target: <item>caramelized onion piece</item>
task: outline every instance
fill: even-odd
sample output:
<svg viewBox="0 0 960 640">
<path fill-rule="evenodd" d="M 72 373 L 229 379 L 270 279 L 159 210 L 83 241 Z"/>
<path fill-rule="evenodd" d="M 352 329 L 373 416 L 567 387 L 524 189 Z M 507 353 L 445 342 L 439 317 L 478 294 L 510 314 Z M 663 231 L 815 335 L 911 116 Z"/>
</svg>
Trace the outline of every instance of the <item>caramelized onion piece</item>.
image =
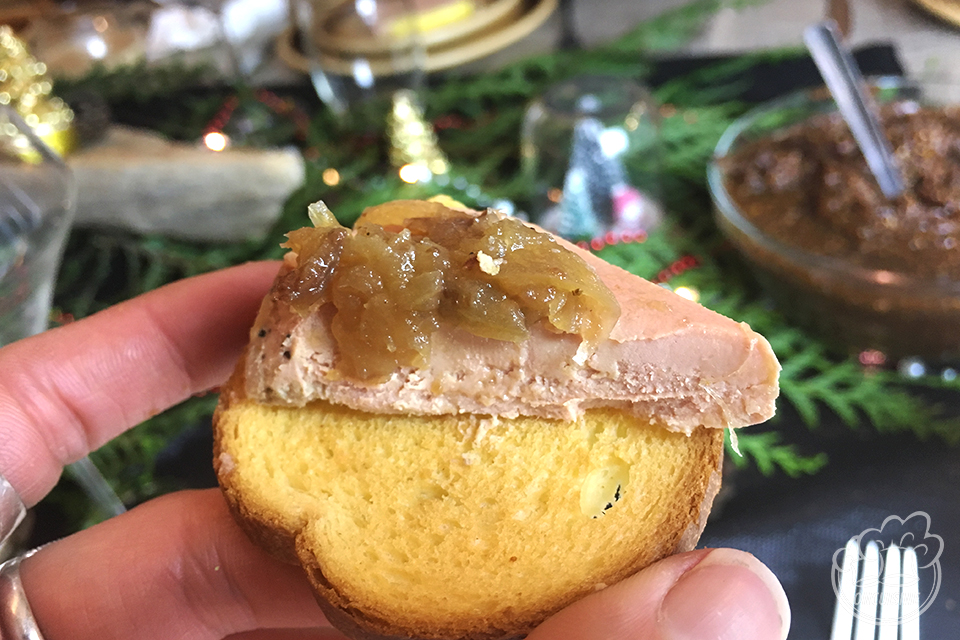
<svg viewBox="0 0 960 640">
<path fill-rule="evenodd" d="M 288 241 L 281 246 L 291 249 L 291 255 L 296 259 L 296 268 L 283 274 L 277 283 L 276 294 L 285 301 L 301 316 L 305 316 L 318 304 L 326 302 L 329 298 L 328 288 L 330 281 L 336 274 L 336 268 L 349 230 L 342 227 L 320 229 L 302 228 L 287 234 Z"/>
<path fill-rule="evenodd" d="M 301 315 L 327 302 L 335 307 L 331 328 L 339 349 L 338 372 L 364 381 L 383 379 L 401 366 L 420 366 L 426 357 L 432 333 L 442 324 L 456 326 L 479 337 L 516 342 L 526 339 L 533 324 L 543 323 L 554 331 L 580 335 L 588 352 L 609 335 L 619 316 L 619 306 L 610 291 L 580 256 L 556 243 L 550 236 L 511 217 L 453 209 L 437 202 L 399 201 L 365 209 L 351 233 L 338 225 L 325 207 L 310 210 L 316 228 L 293 231 L 285 245 L 295 254 L 296 266 L 282 278 L 275 292 Z"/>
</svg>

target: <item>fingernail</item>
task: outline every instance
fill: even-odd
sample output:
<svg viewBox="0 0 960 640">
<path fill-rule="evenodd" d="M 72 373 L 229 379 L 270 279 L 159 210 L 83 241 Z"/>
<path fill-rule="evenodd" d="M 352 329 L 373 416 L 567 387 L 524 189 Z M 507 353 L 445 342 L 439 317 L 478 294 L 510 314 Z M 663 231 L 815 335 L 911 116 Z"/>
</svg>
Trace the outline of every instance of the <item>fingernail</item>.
<svg viewBox="0 0 960 640">
<path fill-rule="evenodd" d="M 790 615 L 788 602 L 779 582 L 770 570 L 750 554 L 729 549 L 716 549 L 678 580 L 663 599 L 658 618 L 658 625 L 663 640 L 784 640 L 789 629 Z"/>
</svg>

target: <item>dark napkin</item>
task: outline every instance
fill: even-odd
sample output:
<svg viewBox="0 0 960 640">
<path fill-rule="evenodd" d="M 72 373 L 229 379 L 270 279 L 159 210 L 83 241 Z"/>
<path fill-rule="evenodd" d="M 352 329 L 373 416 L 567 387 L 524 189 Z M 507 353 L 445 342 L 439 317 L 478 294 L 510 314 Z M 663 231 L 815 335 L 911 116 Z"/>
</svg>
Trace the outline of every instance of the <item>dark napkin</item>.
<svg viewBox="0 0 960 640">
<path fill-rule="evenodd" d="M 913 434 L 880 435 L 870 425 L 852 430 L 833 417 L 813 431 L 802 425 L 797 415 L 785 410 L 775 427 L 787 442 L 797 442 L 805 452 L 826 451 L 830 457 L 827 466 L 814 476 L 791 479 L 780 473 L 766 479 L 753 469 L 725 476 L 725 485 L 733 493 L 709 522 L 701 540 L 702 547 L 730 547 L 749 551 L 769 566 L 783 583 L 791 604 L 793 619 L 791 640 L 828 639 L 835 598 L 831 583 L 832 556 L 851 538 L 870 528 L 880 528 L 891 514 L 905 520 L 919 510 L 929 515 L 929 533 L 941 536 L 944 550 L 938 561 L 943 575 L 937 595 L 920 620 L 922 638 L 957 638 L 960 622 L 960 451 L 934 438 L 922 442 Z M 922 594 L 932 592 L 933 568 L 921 570 Z M 909 520 L 919 538 L 926 532 L 916 530 L 920 515 Z M 957 397 L 948 399 L 954 407 L 960 408 Z M 893 520 L 884 530 L 898 525 Z"/>
<path fill-rule="evenodd" d="M 724 77 L 724 83 L 739 86 L 737 98 L 746 102 L 759 103 L 805 88 L 824 85 L 820 75 L 811 57 L 799 54 L 794 56 L 787 55 L 766 61 L 759 60 L 738 74 Z M 651 87 L 657 87 L 675 78 L 731 61 L 730 55 L 707 56 L 668 57 L 656 60 L 651 75 L 645 80 Z M 852 53 L 864 77 L 896 75 L 903 75 L 903 69 L 894 47 L 888 44 L 875 44 L 862 47 Z"/>
</svg>

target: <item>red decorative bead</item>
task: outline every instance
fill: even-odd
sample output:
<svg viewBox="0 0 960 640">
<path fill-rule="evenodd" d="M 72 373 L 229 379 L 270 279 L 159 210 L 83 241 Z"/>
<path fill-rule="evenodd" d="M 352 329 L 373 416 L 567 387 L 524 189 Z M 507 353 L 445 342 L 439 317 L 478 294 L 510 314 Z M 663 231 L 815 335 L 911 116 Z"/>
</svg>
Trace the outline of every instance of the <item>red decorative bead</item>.
<svg viewBox="0 0 960 640">
<path fill-rule="evenodd" d="M 56 311 L 52 318 L 53 323 L 57 325 L 64 325 L 69 324 L 75 321 L 74 315 L 60 311 Z"/>
<path fill-rule="evenodd" d="M 294 136 L 301 141 L 306 140 L 310 120 L 308 115 L 302 110 L 297 108 L 292 100 L 281 98 L 272 92 L 261 89 L 254 94 L 255 98 L 279 116 L 289 117 L 293 121 L 295 128 Z M 239 97 L 235 95 L 226 99 L 220 109 L 205 128 L 205 133 L 217 132 L 221 133 L 230 120 L 240 103 Z"/>
<path fill-rule="evenodd" d="M 864 366 L 871 367 L 878 367 L 884 365 L 886 361 L 886 355 L 881 351 L 873 349 L 869 349 L 861 352 L 858 357 L 859 362 Z"/>
<path fill-rule="evenodd" d="M 446 114 L 437 118 L 434 122 L 434 128 L 438 130 L 451 129 L 460 129 L 465 127 L 467 123 L 467 120 L 458 114 Z"/>
</svg>

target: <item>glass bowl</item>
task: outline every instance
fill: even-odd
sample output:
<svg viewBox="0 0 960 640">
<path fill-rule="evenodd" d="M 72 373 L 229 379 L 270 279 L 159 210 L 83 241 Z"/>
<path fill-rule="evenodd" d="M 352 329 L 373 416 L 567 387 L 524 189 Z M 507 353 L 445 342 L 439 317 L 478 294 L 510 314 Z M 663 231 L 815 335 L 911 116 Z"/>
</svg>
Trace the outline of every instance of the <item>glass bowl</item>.
<svg viewBox="0 0 960 640">
<path fill-rule="evenodd" d="M 960 280 L 940 275 L 924 277 L 876 264 L 866 267 L 850 256 L 823 255 L 777 238 L 757 226 L 739 205 L 731 191 L 737 187 L 729 182 L 737 152 L 746 145 L 768 137 L 774 139 L 786 129 L 817 114 L 836 112 L 836 106 L 823 88 L 793 94 L 757 108 L 734 123 L 720 139 L 708 169 L 708 182 L 720 230 L 753 268 L 759 280 L 787 318 L 819 335 L 831 347 L 854 355 L 869 350 L 880 351 L 888 362 L 914 356 L 934 365 L 960 362 Z M 897 78 L 880 78 L 869 81 L 877 103 L 902 101 L 906 104 L 944 106 L 950 102 L 947 91 L 922 90 Z M 775 216 L 791 215 L 787 207 Z M 844 183 L 841 189 L 854 189 L 856 185 Z M 954 220 L 960 220 L 960 214 L 953 212 Z"/>
</svg>

